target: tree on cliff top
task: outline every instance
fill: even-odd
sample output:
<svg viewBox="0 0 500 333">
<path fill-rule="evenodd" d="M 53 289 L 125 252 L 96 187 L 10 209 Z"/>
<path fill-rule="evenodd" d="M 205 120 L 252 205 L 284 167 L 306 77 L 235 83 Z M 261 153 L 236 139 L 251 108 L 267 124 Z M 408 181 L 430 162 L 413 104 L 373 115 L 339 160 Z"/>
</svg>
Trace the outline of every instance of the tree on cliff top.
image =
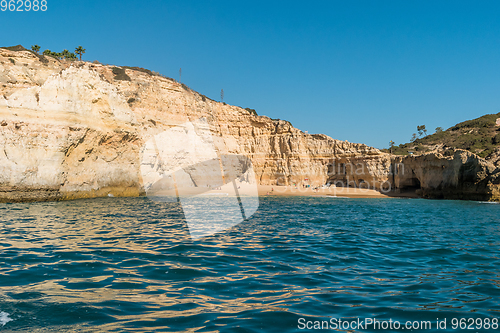
<svg viewBox="0 0 500 333">
<path fill-rule="evenodd" d="M 68 60 L 74 60 L 76 59 L 76 55 L 75 54 L 70 52 L 66 49 L 59 54 L 60 58 L 61 57 Z"/>
<path fill-rule="evenodd" d="M 46 49 L 48 50 L 43 51 L 43 55 L 55 57 L 54 58 L 60 59 L 61 57 L 61 53 L 54 52 L 50 50 Z"/>
<path fill-rule="evenodd" d="M 40 48 L 40 46 L 35 44 L 36 45 L 32 45 L 31 47 L 32 51 L 36 52 L 38 55 Z"/>
<path fill-rule="evenodd" d="M 420 137 L 423 135 L 425 135 L 427 133 L 426 126 L 424 125 L 420 125 L 422 126 L 417 126 L 417 130 Z"/>
<path fill-rule="evenodd" d="M 82 58 L 82 54 L 84 54 L 86 50 L 85 48 L 84 50 L 82 46 L 78 46 L 75 50 L 75 53 L 79 55 L 80 59 L 81 62 Z"/>
<path fill-rule="evenodd" d="M 495 114 L 488 114 L 478 118 L 462 122 L 445 130 L 441 127 L 437 127 L 435 133 L 419 138 L 416 133 L 413 134 L 409 143 L 402 144 L 393 148 L 393 154 L 402 155 L 406 155 L 410 152 L 415 151 L 422 153 L 439 149 L 444 153 L 452 151 L 454 149 L 460 149 L 467 150 L 481 157 L 488 159 L 496 159 L 496 153 L 500 146 L 500 112 Z M 421 130 L 421 134 L 425 133 L 423 125 L 416 127 Z M 389 152 L 389 147 L 383 151 Z"/>
<path fill-rule="evenodd" d="M 392 155 L 392 150 L 395 144 L 394 141 L 391 140 L 389 143 L 390 148 L 390 152 Z"/>
</svg>

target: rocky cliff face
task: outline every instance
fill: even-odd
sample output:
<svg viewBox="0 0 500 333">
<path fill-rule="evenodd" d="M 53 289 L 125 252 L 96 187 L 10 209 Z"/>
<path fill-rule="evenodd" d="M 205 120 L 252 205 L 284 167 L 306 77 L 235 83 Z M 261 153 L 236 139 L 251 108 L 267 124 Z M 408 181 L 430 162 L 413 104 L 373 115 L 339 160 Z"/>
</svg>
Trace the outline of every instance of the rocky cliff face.
<svg viewBox="0 0 500 333">
<path fill-rule="evenodd" d="M 500 169 L 494 163 L 485 160 L 470 152 L 463 150 L 446 151 L 446 156 L 438 152 L 415 156 L 396 157 L 392 159 L 392 167 L 395 172 L 389 179 L 395 188 L 400 190 L 409 189 L 416 189 L 421 196 L 428 198 L 463 199 L 472 200 L 493 200 L 500 201 Z"/>
<path fill-rule="evenodd" d="M 435 152 L 412 156 L 400 156 L 385 154 L 355 157 L 341 157 L 336 160 L 335 167 L 329 175 L 328 182 L 341 186 L 345 186 L 365 188 L 374 188 L 386 193 L 396 195 L 407 192 L 414 192 L 423 198 L 446 199 L 453 199 L 490 201 L 500 201 L 500 168 L 497 160 L 486 160 L 468 151 L 462 150 L 446 150 L 448 151 Z"/>
<path fill-rule="evenodd" d="M 467 151 L 457 151 L 447 156 L 440 153 L 401 157 L 383 153 L 369 146 L 336 140 L 324 135 L 309 135 L 293 127 L 289 122 L 253 115 L 244 109 L 214 101 L 171 79 L 140 69 L 119 68 L 83 62 L 67 62 L 36 55 L 28 51 L 11 51 L 0 48 L 0 201 L 60 200 L 104 196 L 137 196 L 144 192 L 144 181 L 141 174 L 141 150 L 150 139 L 180 124 L 204 119 L 209 126 L 218 154 L 244 155 L 252 161 L 258 183 L 270 185 L 308 184 L 317 185 L 328 183 L 345 186 L 397 191 L 407 189 L 418 190 L 423 197 L 483 200 L 500 200 L 500 169 L 497 160 L 486 161 Z M 171 160 L 179 159 L 178 154 L 172 154 Z"/>
<path fill-rule="evenodd" d="M 152 137 L 179 124 L 203 118 L 207 120 L 220 153 L 245 155 L 251 159 L 259 184 L 289 184 L 294 183 L 323 184 L 327 182 L 332 162 L 339 159 L 356 158 L 363 160 L 383 155 L 378 150 L 365 145 L 338 141 L 324 135 L 309 135 L 293 127 L 288 122 L 251 114 L 242 108 L 213 101 L 177 82 L 142 70 L 127 69 L 82 62 L 67 62 L 36 55 L 27 51 L 0 50 L 0 201 L 57 200 L 111 195 L 118 196 L 135 196 L 144 191 L 140 171 L 140 148 Z M 374 169 L 381 167 L 372 162 Z"/>
</svg>

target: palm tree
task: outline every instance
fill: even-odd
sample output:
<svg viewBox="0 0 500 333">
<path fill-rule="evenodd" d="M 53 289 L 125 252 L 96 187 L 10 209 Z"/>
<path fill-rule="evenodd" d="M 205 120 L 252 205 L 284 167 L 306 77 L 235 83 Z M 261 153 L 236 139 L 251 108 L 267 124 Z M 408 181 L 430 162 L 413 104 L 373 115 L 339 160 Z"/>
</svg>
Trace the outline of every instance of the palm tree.
<svg viewBox="0 0 500 333">
<path fill-rule="evenodd" d="M 31 47 L 32 51 L 36 52 L 38 55 L 39 49 L 40 51 L 40 46 L 38 45 L 32 45 Z"/>
<path fill-rule="evenodd" d="M 80 57 L 80 62 L 82 59 L 82 54 L 84 54 L 86 50 L 85 48 L 84 50 L 82 46 L 79 46 L 79 47 L 75 49 L 75 53 L 79 55 Z"/>
<path fill-rule="evenodd" d="M 221 89 L 221 101 L 223 104 L 224 93 L 223 89 Z"/>
<path fill-rule="evenodd" d="M 66 49 L 64 49 L 61 53 L 61 57 L 67 59 L 69 56 L 69 51 Z"/>
</svg>

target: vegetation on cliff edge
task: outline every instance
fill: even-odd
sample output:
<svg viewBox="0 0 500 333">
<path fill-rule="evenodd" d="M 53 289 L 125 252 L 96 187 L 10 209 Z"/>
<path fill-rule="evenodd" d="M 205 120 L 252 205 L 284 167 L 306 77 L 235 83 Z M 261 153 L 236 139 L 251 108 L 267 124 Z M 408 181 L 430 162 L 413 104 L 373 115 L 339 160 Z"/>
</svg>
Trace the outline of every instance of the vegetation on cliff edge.
<svg viewBox="0 0 500 333">
<path fill-rule="evenodd" d="M 495 149 L 500 148 L 500 127 L 496 122 L 500 117 L 500 113 L 495 114 L 490 114 L 471 120 L 465 121 L 455 125 L 444 131 L 439 126 L 435 133 L 420 138 L 416 138 L 413 142 L 402 144 L 392 147 L 392 153 L 399 155 L 406 155 L 410 153 L 422 153 L 439 149 L 462 149 L 467 150 L 476 154 L 483 158 L 489 156 Z M 389 152 L 389 148 L 382 151 Z"/>
</svg>

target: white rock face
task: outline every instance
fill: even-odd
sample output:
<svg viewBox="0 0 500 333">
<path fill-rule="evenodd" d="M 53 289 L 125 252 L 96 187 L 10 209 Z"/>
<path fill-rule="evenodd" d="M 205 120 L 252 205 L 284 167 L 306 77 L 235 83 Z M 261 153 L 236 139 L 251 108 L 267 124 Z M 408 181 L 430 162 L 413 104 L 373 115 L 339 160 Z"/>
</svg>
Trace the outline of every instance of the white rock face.
<svg viewBox="0 0 500 333">
<path fill-rule="evenodd" d="M 170 79 L 135 70 L 125 69 L 126 76 L 118 77 L 113 74 L 113 67 L 81 62 L 59 61 L 49 57 L 38 57 L 27 51 L 13 52 L 0 48 L 0 200 L 7 201 L 68 199 L 84 197 L 138 195 L 144 191 L 144 180 L 140 169 L 141 148 L 156 137 L 183 123 L 192 123 L 205 118 L 218 154 L 238 154 L 251 159 L 257 181 L 261 184 L 287 184 L 303 182 L 307 178 L 309 184 L 325 184 L 328 178 L 328 165 L 338 159 L 357 158 L 364 163 L 372 163 L 371 169 L 387 168 L 389 164 L 378 164 L 374 161 L 386 155 L 368 146 L 335 140 L 323 135 L 309 135 L 293 127 L 288 122 L 251 114 L 242 108 L 215 102 Z M 183 151 L 171 150 L 165 145 L 162 152 L 165 163 L 180 163 Z M 200 141 L 200 151 L 206 151 Z"/>
</svg>

